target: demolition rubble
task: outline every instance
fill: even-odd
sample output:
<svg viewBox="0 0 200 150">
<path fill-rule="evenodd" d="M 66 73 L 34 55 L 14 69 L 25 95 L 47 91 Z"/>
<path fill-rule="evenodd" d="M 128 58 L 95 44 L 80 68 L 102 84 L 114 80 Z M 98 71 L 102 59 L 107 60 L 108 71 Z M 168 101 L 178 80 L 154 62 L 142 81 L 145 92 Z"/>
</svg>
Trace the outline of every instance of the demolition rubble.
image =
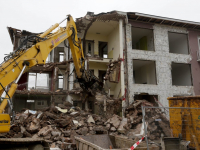
<svg viewBox="0 0 200 150">
<path fill-rule="evenodd" d="M 148 136 L 150 140 L 159 140 L 161 137 L 163 133 L 164 137 L 170 137 L 171 135 L 169 120 L 166 118 L 166 114 L 159 108 L 151 109 L 153 108 L 146 108 L 145 111 L 145 123 L 147 126 L 147 132 L 148 130 L 147 136 Z M 153 104 L 145 100 L 137 100 L 127 108 L 126 111 L 127 124 L 128 128 L 132 130 L 132 133 L 129 129 L 128 137 L 131 138 L 132 138 L 143 135 L 144 133 L 144 131 L 140 130 L 143 125 L 142 120 L 143 119 L 141 105 L 146 106 L 153 106 Z"/>
<path fill-rule="evenodd" d="M 141 105 L 150 106 L 153 105 L 145 100 L 137 100 L 131 105 L 126 109 L 126 118 L 122 118 L 115 114 L 108 118 L 81 110 L 79 107 L 74 107 L 66 102 L 57 106 L 53 106 L 41 109 L 42 110 L 35 111 L 24 109 L 21 113 L 17 113 L 15 119 L 14 123 L 11 127 L 11 130 L 7 133 L 2 133 L 0 136 L 3 138 L 43 138 L 47 142 L 48 142 L 51 148 L 62 148 L 60 149 L 70 148 L 72 149 L 76 147 L 75 142 L 74 136 L 83 135 L 108 134 L 121 136 L 136 140 L 144 135 L 144 130 L 142 120 L 142 116 Z M 159 139 L 162 133 L 165 136 L 169 136 L 169 122 L 160 110 L 152 111 L 147 109 L 147 117 L 151 118 L 146 122 L 148 129 L 148 135 L 151 140 Z M 160 124 L 155 124 L 155 119 L 161 118 Z M 153 131 L 157 130 L 157 132 Z"/>
</svg>

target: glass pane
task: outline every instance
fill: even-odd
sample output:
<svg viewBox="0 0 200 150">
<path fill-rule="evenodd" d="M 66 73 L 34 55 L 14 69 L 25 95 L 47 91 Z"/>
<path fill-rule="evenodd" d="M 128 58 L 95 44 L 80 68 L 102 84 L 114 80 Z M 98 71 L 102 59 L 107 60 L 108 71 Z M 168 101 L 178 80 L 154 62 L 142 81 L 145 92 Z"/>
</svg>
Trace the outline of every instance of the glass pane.
<svg viewBox="0 0 200 150">
<path fill-rule="evenodd" d="M 59 78 L 58 81 L 59 81 L 58 86 L 58 88 L 63 88 L 63 78 Z"/>
<path fill-rule="evenodd" d="M 36 75 L 35 75 L 32 73 L 29 74 L 28 85 L 28 89 L 35 89 Z"/>
<path fill-rule="evenodd" d="M 59 62 L 65 61 L 64 60 L 64 55 L 59 55 Z"/>
<path fill-rule="evenodd" d="M 28 103 L 34 103 L 34 100 L 27 100 Z"/>
<path fill-rule="evenodd" d="M 103 58 L 107 58 L 108 56 L 109 55 L 105 54 L 104 53 Z"/>
<path fill-rule="evenodd" d="M 49 78 L 49 74 L 39 74 L 38 72 L 37 77 L 37 86 L 41 86 L 48 87 L 49 86 L 48 83 Z"/>
</svg>

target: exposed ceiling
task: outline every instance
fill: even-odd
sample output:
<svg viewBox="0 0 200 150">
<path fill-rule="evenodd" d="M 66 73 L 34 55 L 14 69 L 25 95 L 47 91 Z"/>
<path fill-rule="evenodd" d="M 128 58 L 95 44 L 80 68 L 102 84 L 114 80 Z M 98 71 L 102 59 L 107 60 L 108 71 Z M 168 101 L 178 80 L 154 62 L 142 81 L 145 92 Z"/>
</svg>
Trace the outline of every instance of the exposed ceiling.
<svg viewBox="0 0 200 150">
<path fill-rule="evenodd" d="M 91 26 L 89 29 L 87 33 L 94 34 L 106 35 L 106 36 L 110 34 L 118 25 L 119 24 L 118 21 L 104 21 L 106 22 L 99 21 L 95 21 Z"/>
<path fill-rule="evenodd" d="M 147 36 L 150 34 L 153 34 L 153 30 L 149 29 L 134 28 L 133 26 L 132 31 L 132 43 L 135 43 L 139 41 L 142 37 Z"/>
<path fill-rule="evenodd" d="M 152 63 L 156 64 L 155 63 L 154 61 L 140 60 L 133 60 L 133 70 L 136 70 L 143 66 L 152 64 Z"/>
<path fill-rule="evenodd" d="M 169 42 L 174 43 L 175 41 L 175 44 L 178 40 L 179 41 L 187 42 L 187 34 L 177 33 L 170 32 L 168 33 L 169 37 Z"/>
<path fill-rule="evenodd" d="M 172 63 L 172 70 L 177 70 L 181 68 L 183 68 L 185 71 L 186 69 L 190 70 L 190 64 L 176 63 Z"/>
</svg>

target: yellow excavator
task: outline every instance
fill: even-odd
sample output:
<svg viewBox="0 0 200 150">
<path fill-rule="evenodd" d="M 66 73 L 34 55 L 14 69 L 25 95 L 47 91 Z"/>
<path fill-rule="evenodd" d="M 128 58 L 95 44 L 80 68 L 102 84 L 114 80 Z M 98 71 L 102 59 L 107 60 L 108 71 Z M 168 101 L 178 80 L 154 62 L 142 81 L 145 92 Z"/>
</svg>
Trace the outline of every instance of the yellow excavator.
<svg viewBox="0 0 200 150">
<path fill-rule="evenodd" d="M 0 133 L 4 133 L 9 132 L 11 124 L 11 119 L 10 115 L 5 113 L 5 109 L 8 103 L 12 111 L 12 104 L 11 100 L 17 88 L 18 84 L 17 84 L 22 74 L 26 72 L 30 68 L 38 64 L 44 64 L 50 52 L 62 42 L 67 39 L 68 39 L 69 44 L 71 51 L 75 68 L 76 74 L 77 79 L 83 89 L 84 90 L 89 91 L 93 89 L 97 89 L 102 90 L 103 85 L 98 78 L 91 74 L 89 70 L 85 70 L 85 64 L 84 66 L 85 61 L 82 47 L 81 40 L 77 35 L 77 31 L 75 23 L 71 15 L 67 15 L 67 17 L 59 23 L 57 23 L 43 33 L 38 35 L 33 35 L 29 36 L 25 39 L 23 41 L 17 49 L 8 55 L 4 58 L 4 62 L 0 66 L 0 96 L 5 90 L 6 95 L 1 103 L 0 108 Z M 28 149 L 36 150 L 40 150 L 44 149 L 45 150 L 49 149 L 46 144 L 42 139 L 30 139 L 26 138 L 22 139 L 18 139 L 10 138 L 11 139 L 0 138 L 0 150 L 5 143 L 8 143 L 13 149 L 15 145 L 19 150 L 18 144 L 20 143 Z M 52 33 L 51 32 L 58 27 L 62 22 L 66 20 L 67 18 L 67 23 L 66 27 L 60 27 L 56 32 Z M 24 48 L 30 40 L 33 44 L 28 47 L 30 48 Z M 4 89 L 9 86 L 8 92 Z M 12 119 L 14 119 L 14 115 L 12 115 Z"/>
</svg>

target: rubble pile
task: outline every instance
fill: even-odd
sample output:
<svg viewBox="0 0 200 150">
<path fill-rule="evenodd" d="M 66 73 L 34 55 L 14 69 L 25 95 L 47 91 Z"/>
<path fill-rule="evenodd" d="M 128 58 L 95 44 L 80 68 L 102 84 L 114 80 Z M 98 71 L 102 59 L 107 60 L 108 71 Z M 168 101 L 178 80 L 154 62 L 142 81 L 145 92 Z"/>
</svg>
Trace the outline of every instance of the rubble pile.
<svg viewBox="0 0 200 150">
<path fill-rule="evenodd" d="M 101 116 L 105 116 L 103 117 L 108 118 L 112 117 L 113 114 L 119 114 L 120 110 L 121 111 L 120 109 L 122 105 L 122 101 L 123 97 L 117 98 L 112 98 L 97 92 L 96 91 L 95 98 L 96 100 L 95 105 L 97 105 L 101 110 L 100 112 Z"/>
<path fill-rule="evenodd" d="M 115 114 L 106 119 L 105 117 L 87 112 L 82 110 L 78 107 L 74 107 L 70 105 L 67 102 L 63 104 L 58 104 L 58 106 L 53 106 L 45 108 L 41 110 L 35 111 L 25 109 L 20 113 L 16 113 L 15 121 L 8 133 L 1 133 L 0 138 L 34 138 L 32 139 L 43 138 L 47 142 L 48 142 L 51 148 L 59 148 L 63 149 L 68 148 L 76 148 L 74 136 L 79 135 L 109 134 L 126 136 L 131 139 L 137 140 L 145 135 L 144 129 L 144 125 L 141 120 L 143 119 L 141 105 L 149 106 L 153 106 L 153 104 L 145 100 L 136 100 L 125 110 L 126 118 L 122 118 Z M 161 137 L 161 133 L 165 136 L 170 137 L 170 131 L 169 122 L 165 115 L 160 108 L 145 108 L 145 121 L 147 128 L 148 135 L 148 139 L 153 140 L 159 140 Z"/>
<path fill-rule="evenodd" d="M 160 108 L 145 108 L 145 123 L 147 127 L 147 131 L 148 133 L 147 135 L 150 140 L 159 140 L 162 134 L 166 137 L 170 137 L 171 135 L 169 120 L 166 118 L 166 114 L 164 114 Z M 153 106 L 153 104 L 145 100 L 135 100 L 126 110 L 126 116 L 128 123 L 127 125 L 131 132 L 128 133 L 128 137 L 131 138 L 140 137 L 144 135 L 144 126 L 142 122 L 143 117 L 142 114 L 142 110 L 141 105 L 148 106 Z"/>
<path fill-rule="evenodd" d="M 0 138 L 42 138 L 49 143 L 51 148 L 55 148 L 57 147 L 63 149 L 63 146 L 70 145 L 71 147 L 75 146 L 74 135 L 85 135 L 102 134 L 111 133 L 114 135 L 122 133 L 125 129 L 123 127 L 124 122 L 120 116 L 114 115 L 108 120 L 100 116 L 83 111 L 78 107 L 68 107 L 62 104 L 58 104 L 59 107 L 55 106 L 46 108 L 42 110 L 36 111 L 29 110 L 25 110 L 20 113 L 16 114 L 15 121 L 14 125 L 12 125 L 10 130 L 8 133 L 4 133 L 0 134 Z"/>
</svg>

